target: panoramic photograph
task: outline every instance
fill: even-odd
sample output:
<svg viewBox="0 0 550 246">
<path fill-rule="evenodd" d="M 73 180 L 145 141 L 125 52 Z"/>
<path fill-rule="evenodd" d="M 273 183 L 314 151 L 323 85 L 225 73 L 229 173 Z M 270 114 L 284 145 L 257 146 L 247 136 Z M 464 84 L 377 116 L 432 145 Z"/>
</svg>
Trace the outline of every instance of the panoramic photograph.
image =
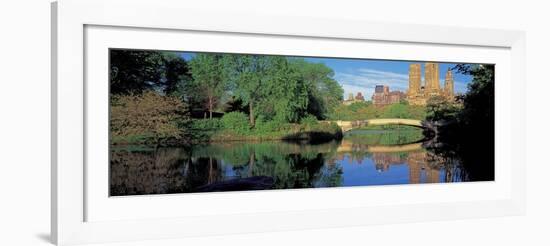
<svg viewBox="0 0 550 246">
<path fill-rule="evenodd" d="M 269 55 L 121 49 L 109 49 L 109 196 L 242 191 L 364 186 L 493 181 L 495 164 L 494 65 L 424 61 L 409 61 Z"/>
</svg>

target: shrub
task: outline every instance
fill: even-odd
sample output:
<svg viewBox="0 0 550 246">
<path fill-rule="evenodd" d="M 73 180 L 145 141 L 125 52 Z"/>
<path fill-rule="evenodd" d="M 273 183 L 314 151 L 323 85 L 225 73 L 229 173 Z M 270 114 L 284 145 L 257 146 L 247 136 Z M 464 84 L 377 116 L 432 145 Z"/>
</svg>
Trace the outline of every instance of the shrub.
<svg viewBox="0 0 550 246">
<path fill-rule="evenodd" d="M 216 118 L 211 118 L 213 119 L 199 119 L 193 120 L 192 125 L 192 129 L 195 131 L 215 131 L 223 128 L 223 125 L 220 119 Z"/>
<path fill-rule="evenodd" d="M 386 106 L 382 115 L 383 118 L 410 118 L 409 109 L 408 105 L 403 104 L 399 103 L 397 104 L 393 104 Z"/>
<path fill-rule="evenodd" d="M 245 113 L 239 112 L 229 112 L 231 113 L 227 113 L 221 118 L 221 122 L 224 128 L 235 132 L 241 134 L 245 134 L 249 132 L 250 128 L 248 117 Z"/>
<path fill-rule="evenodd" d="M 349 110 L 354 111 L 352 112 L 357 112 L 359 110 L 370 106 L 370 104 L 365 102 L 356 102 L 352 103 L 352 104 L 348 106 Z"/>
<path fill-rule="evenodd" d="M 280 131 L 286 129 L 289 124 L 280 120 L 267 120 L 263 117 L 260 116 L 256 122 L 254 129 L 256 133 L 264 133 L 275 132 Z"/>
<path fill-rule="evenodd" d="M 301 119 L 300 123 L 305 125 L 308 126 L 313 126 L 318 124 L 319 123 L 316 117 L 312 115 L 309 114 L 307 115 Z"/>
<path fill-rule="evenodd" d="M 151 138 L 157 141 L 164 138 L 174 138 L 178 139 L 184 136 L 185 132 L 177 127 L 190 118 L 185 114 L 187 106 L 176 97 L 161 95 L 153 91 L 147 91 L 142 94 L 130 95 L 113 96 L 111 102 L 110 128 L 113 139 L 125 139 L 130 140 L 134 139 Z"/>
<path fill-rule="evenodd" d="M 341 129 L 336 123 L 332 122 L 328 124 L 317 124 L 309 130 L 312 131 L 326 132 L 332 134 L 336 134 L 342 131 L 341 130 Z"/>
<path fill-rule="evenodd" d="M 428 100 L 426 108 L 427 114 L 426 118 L 433 121 L 444 120 L 450 120 L 455 119 L 457 115 L 460 110 L 460 108 L 448 102 L 445 98 L 439 97 L 433 97 Z"/>
<path fill-rule="evenodd" d="M 269 120 L 262 116 L 259 116 L 255 123 L 254 130 L 258 133 L 263 133 L 277 131 L 277 126 L 273 120 Z"/>
</svg>

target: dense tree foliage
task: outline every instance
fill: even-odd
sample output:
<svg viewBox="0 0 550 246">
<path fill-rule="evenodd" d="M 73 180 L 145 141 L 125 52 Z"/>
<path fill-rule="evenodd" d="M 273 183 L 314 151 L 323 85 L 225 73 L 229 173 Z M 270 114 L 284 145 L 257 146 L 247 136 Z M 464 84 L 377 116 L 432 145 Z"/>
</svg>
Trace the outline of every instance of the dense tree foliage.
<svg viewBox="0 0 550 246">
<path fill-rule="evenodd" d="M 455 103 L 449 102 L 446 98 L 439 96 L 434 96 L 428 100 L 426 108 L 427 112 L 427 119 L 433 121 L 441 121 L 439 120 L 449 121 L 456 120 L 457 115 L 461 107 Z"/>
<path fill-rule="evenodd" d="M 227 84 L 225 78 L 223 59 L 222 55 L 204 53 L 196 55 L 191 61 L 190 64 L 193 81 L 191 86 L 195 89 L 192 95 L 193 101 L 201 103 L 204 105 L 209 113 L 209 117 L 211 120 L 213 110 L 220 103 L 226 89 Z"/>
<path fill-rule="evenodd" d="M 176 91 L 178 85 L 188 80 L 189 75 L 187 65 L 185 61 L 171 53 L 167 52 L 154 51 L 132 50 L 124 50 L 112 49 L 110 52 L 110 92 L 115 95 L 122 94 L 132 94 L 141 93 L 147 90 L 158 90 L 169 94 Z"/>
<path fill-rule="evenodd" d="M 494 109 L 495 105 L 494 96 L 494 65 L 485 65 L 461 64 L 456 66 L 456 70 L 473 77 L 472 82 L 468 88 L 468 93 L 465 94 L 463 99 L 464 107 L 460 115 L 460 119 L 467 127 L 481 128 L 485 131 L 490 132 L 494 132 Z"/>
<path fill-rule="evenodd" d="M 301 77 L 298 71 L 293 67 L 289 63 L 284 57 L 273 57 L 272 66 L 273 71 L 270 75 L 269 83 L 266 87 L 268 92 L 263 104 L 264 117 L 268 118 L 271 114 L 268 112 L 272 109 L 275 116 L 275 120 L 285 122 L 299 122 L 300 119 L 305 116 L 308 104 L 308 91 L 307 85 Z"/>
<path fill-rule="evenodd" d="M 248 106 L 250 124 L 254 126 L 256 115 L 256 108 L 258 104 L 266 95 L 266 88 L 269 79 L 268 75 L 270 71 L 270 57 L 259 55 L 231 55 L 226 57 L 226 67 L 225 69 L 229 79 L 234 96 Z"/>
<path fill-rule="evenodd" d="M 469 85 L 467 93 L 458 99 L 463 102 L 463 106 L 454 108 L 443 105 L 443 106 L 429 108 L 428 114 L 434 116 L 433 120 L 454 118 L 452 123 L 440 129 L 439 140 L 445 143 L 442 153 L 451 157 L 460 158 L 462 162 L 469 171 L 471 180 L 492 180 L 494 177 L 494 153 L 495 138 L 494 97 L 494 65 L 466 64 L 459 64 L 454 69 L 464 74 L 472 76 L 472 81 Z"/>
<path fill-rule="evenodd" d="M 126 96 L 140 98 L 153 92 L 162 97 L 178 98 L 185 107 L 185 112 L 197 121 L 187 126 L 203 131 L 220 130 L 231 128 L 235 134 L 252 135 L 262 133 L 273 136 L 279 136 L 284 131 L 295 132 L 293 124 L 300 124 L 304 118 L 308 121 L 326 118 L 339 105 L 342 98 L 343 88 L 333 79 L 334 73 L 327 65 L 308 62 L 303 59 L 289 58 L 279 56 L 201 53 L 194 54 L 187 60 L 177 53 L 171 52 L 127 50 L 110 50 L 111 63 L 110 86 L 112 95 L 117 98 L 113 102 L 121 100 L 117 96 Z M 235 121 L 246 115 L 248 123 L 244 126 L 242 121 Z M 335 133 L 332 126 L 326 126 L 331 133 Z M 222 117 L 222 121 L 217 120 Z"/>
<path fill-rule="evenodd" d="M 333 80 L 334 72 L 332 69 L 321 63 L 312 63 L 308 62 L 303 59 L 295 59 L 291 61 L 293 66 L 298 70 L 302 79 L 306 85 L 309 103 L 307 109 L 308 113 L 315 116 L 320 119 L 325 119 L 329 113 L 332 113 L 334 108 L 340 104 L 343 99 L 344 92 L 342 88 L 334 78 Z"/>
<path fill-rule="evenodd" d="M 250 124 L 254 126 L 257 117 L 262 117 L 269 120 L 276 120 L 284 122 L 298 122 L 300 118 L 305 115 L 309 101 L 308 98 L 308 88 L 297 68 L 291 64 L 286 58 L 277 56 L 253 55 L 227 55 L 225 61 L 225 71 L 228 77 L 228 82 L 230 86 L 232 95 L 244 104 L 248 105 L 248 109 Z"/>
<path fill-rule="evenodd" d="M 165 93 L 171 95 L 184 96 L 189 93 L 184 92 L 182 89 L 182 85 L 191 84 L 192 80 L 189 67 L 186 61 L 180 57 L 175 54 L 166 52 L 167 53 L 163 53 L 163 57 L 165 69 L 165 74 L 164 87 L 163 89 Z"/>
</svg>

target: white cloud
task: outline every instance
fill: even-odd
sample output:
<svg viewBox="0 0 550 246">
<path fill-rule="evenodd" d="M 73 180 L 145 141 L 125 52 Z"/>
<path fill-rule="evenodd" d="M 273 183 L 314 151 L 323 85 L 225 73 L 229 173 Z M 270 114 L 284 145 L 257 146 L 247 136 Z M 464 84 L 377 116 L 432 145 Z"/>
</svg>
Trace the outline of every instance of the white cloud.
<svg viewBox="0 0 550 246">
<path fill-rule="evenodd" d="M 391 78 L 408 80 L 408 74 L 404 74 L 391 72 L 377 70 L 364 68 L 358 69 L 359 71 L 364 74 L 368 74 L 374 77 L 385 78 Z"/>
<path fill-rule="evenodd" d="M 350 93 L 353 93 L 354 97 L 358 92 L 361 92 L 364 96 L 366 100 L 370 100 L 372 95 L 374 92 L 374 87 L 370 88 L 366 88 L 366 87 L 352 85 L 346 84 L 342 84 L 342 86 L 344 90 L 344 99 L 348 99 Z"/>
<path fill-rule="evenodd" d="M 397 90 L 405 92 L 408 87 L 408 74 L 403 74 L 391 72 L 362 68 L 361 68 L 345 73 L 335 73 L 335 79 L 343 86 L 345 93 L 345 98 L 350 93 L 356 94 L 358 92 L 362 92 L 365 96 L 365 98 L 370 98 L 374 91 L 375 85 L 388 85 L 392 91 Z"/>
</svg>

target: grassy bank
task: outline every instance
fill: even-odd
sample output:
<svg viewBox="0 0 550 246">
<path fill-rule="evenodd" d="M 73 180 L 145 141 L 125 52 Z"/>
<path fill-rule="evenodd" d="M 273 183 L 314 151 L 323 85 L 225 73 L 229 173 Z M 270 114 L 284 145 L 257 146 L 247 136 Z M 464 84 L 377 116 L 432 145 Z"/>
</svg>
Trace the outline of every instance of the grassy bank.
<svg viewBox="0 0 550 246">
<path fill-rule="evenodd" d="M 183 146 L 187 145 L 192 144 L 192 139 L 185 137 L 180 136 L 176 137 L 157 137 L 151 134 L 145 133 L 144 134 L 123 136 L 111 136 L 110 142 L 112 146 L 131 146 L 129 145 L 136 146 L 142 146 L 140 148 L 145 148 L 145 149 L 156 146 Z"/>
<path fill-rule="evenodd" d="M 341 139 L 343 135 L 341 128 L 334 123 L 320 123 L 316 120 L 307 120 L 300 123 L 282 123 L 274 121 L 262 121 L 261 119 L 257 122 L 255 127 L 250 127 L 246 119 L 234 119 L 230 120 L 218 119 L 194 119 L 181 126 L 181 133 L 179 137 L 156 137 L 152 134 L 146 134 L 132 135 L 121 137 L 116 136 L 111 138 L 111 143 L 115 145 L 162 145 L 167 146 L 186 145 L 213 142 L 238 141 L 290 140 L 305 140 L 313 142 L 321 142 L 336 139 Z"/>
<path fill-rule="evenodd" d="M 312 142 L 323 142 L 343 138 L 343 133 L 340 127 L 334 123 L 321 123 L 315 120 L 312 120 L 299 123 L 279 123 L 272 121 L 258 121 L 256 127 L 250 127 L 243 121 L 244 127 L 239 127 L 239 124 L 227 123 L 220 119 L 193 119 L 182 127 L 183 137 L 176 138 L 172 137 L 157 138 L 152 134 L 147 134 L 133 135 L 125 137 L 112 137 L 111 142 L 115 145 L 142 145 L 151 146 L 156 145 L 169 146 L 186 145 L 213 142 L 242 141 L 296 140 L 304 140 Z M 415 127 L 402 125 L 386 125 L 380 126 L 366 126 L 355 129 L 356 131 L 369 130 L 392 131 L 383 134 L 394 136 L 405 134 L 412 135 L 416 138 L 423 132 L 420 129 Z"/>
<path fill-rule="evenodd" d="M 231 126 L 226 124 L 212 122 L 216 120 L 198 120 L 193 123 L 194 126 L 192 139 L 196 142 L 212 142 L 235 141 L 252 141 L 275 140 L 298 140 L 321 141 L 325 141 L 342 138 L 342 131 L 340 127 L 335 124 L 318 123 L 317 121 L 300 123 L 291 123 L 265 122 L 259 121 L 254 128 L 244 127 L 245 128 Z"/>
</svg>

